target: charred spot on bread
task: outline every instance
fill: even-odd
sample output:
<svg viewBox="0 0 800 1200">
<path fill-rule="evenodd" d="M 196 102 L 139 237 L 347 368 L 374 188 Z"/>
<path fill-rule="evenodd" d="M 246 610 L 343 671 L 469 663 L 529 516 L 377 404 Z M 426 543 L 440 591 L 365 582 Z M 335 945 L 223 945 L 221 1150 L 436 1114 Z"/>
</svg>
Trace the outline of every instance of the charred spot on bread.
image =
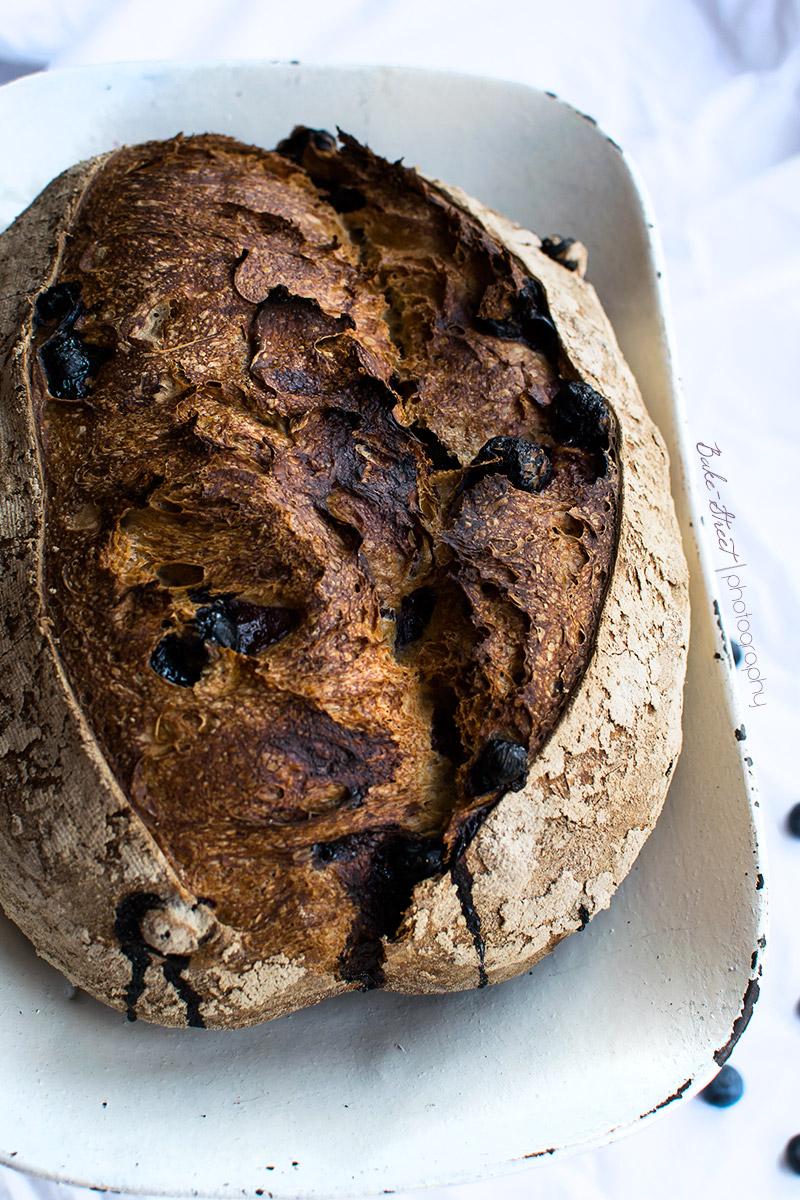
<svg viewBox="0 0 800 1200">
<path fill-rule="evenodd" d="M 612 431 L 612 417 L 605 399 L 591 386 L 583 382 L 569 381 L 562 384 L 552 401 L 551 420 L 554 435 L 568 445 L 575 445 L 588 450 L 608 450 Z"/>
<path fill-rule="evenodd" d="M 546 450 L 541 446 L 520 437 L 497 436 L 486 442 L 473 461 L 473 467 L 481 467 L 481 474 L 501 473 L 505 475 L 515 487 L 528 492 L 537 492 L 543 490 L 550 478 L 552 466 Z"/>
</svg>

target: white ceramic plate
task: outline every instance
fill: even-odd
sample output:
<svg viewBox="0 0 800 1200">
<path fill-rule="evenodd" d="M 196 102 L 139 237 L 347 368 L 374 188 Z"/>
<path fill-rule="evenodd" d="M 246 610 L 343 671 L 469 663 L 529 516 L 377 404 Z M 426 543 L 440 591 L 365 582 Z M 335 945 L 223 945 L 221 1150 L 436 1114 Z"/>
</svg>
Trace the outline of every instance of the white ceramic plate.
<svg viewBox="0 0 800 1200">
<path fill-rule="evenodd" d="M 250 63 L 95 67 L 33 76 L 0 89 L 0 227 L 8 223 L 55 174 L 74 162 L 126 142 L 215 130 L 270 147 L 296 123 L 349 130 L 380 152 L 450 181 L 539 232 L 578 236 L 590 247 L 590 272 L 650 409 L 670 445 L 677 502 L 692 574 L 693 632 L 686 697 L 685 744 L 662 818 L 611 906 L 524 977 L 486 990 L 439 997 L 349 995 L 254 1029 L 239 1032 L 173 1031 L 134 1024 L 84 996 L 69 999 L 65 983 L 6 921 L 0 927 L 0 1161 L 52 1178 L 131 1192 L 207 1196 L 344 1197 L 490 1177 L 609 1140 L 700 1088 L 711 1078 L 745 1024 L 758 988 L 765 902 L 749 764 L 733 697 L 729 657 L 712 607 L 711 575 L 692 534 L 697 510 L 686 484 L 687 451 L 665 324 L 658 255 L 646 204 L 622 152 L 589 120 L 554 98 L 517 85 L 428 72 L 375 68 L 341 69 Z"/>
</svg>

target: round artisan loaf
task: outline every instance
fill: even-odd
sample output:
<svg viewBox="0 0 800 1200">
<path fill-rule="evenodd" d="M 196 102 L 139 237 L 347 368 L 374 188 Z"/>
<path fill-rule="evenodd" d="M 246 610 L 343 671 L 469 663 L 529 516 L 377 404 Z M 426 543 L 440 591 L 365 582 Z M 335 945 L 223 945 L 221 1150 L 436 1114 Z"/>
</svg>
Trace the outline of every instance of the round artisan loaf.
<svg viewBox="0 0 800 1200">
<path fill-rule="evenodd" d="M 350 138 L 301 129 L 269 153 L 213 134 L 125 148 L 74 167 L 55 180 L 0 238 L 0 430 L 3 452 L 0 902 L 41 953 L 81 987 L 134 1017 L 170 1025 L 247 1026 L 355 987 L 420 992 L 471 988 L 519 974 L 607 904 L 658 818 L 678 751 L 688 631 L 688 582 L 670 493 L 667 456 L 592 289 L 582 278 L 583 248 L 568 240 L 539 240 L 459 192 L 380 159 Z"/>
</svg>

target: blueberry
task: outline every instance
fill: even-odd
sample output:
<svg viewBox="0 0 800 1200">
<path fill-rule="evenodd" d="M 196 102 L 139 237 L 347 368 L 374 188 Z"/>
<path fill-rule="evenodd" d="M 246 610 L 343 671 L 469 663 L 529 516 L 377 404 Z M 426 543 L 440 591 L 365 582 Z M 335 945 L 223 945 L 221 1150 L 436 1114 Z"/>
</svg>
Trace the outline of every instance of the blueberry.
<svg viewBox="0 0 800 1200">
<path fill-rule="evenodd" d="M 319 152 L 326 153 L 333 153 L 336 149 L 336 139 L 328 132 L 324 130 L 316 130 L 301 126 L 296 126 L 290 137 L 281 141 L 276 148 L 277 152 L 283 156 L 292 159 L 299 164 L 302 160 L 306 150 L 310 147 Z"/>
<path fill-rule="evenodd" d="M 581 259 L 585 257 L 585 248 L 573 238 L 545 237 L 541 243 L 540 248 L 543 253 L 567 269 L 573 271 L 577 271 L 582 267 Z"/>
<path fill-rule="evenodd" d="M 507 476 L 514 487 L 532 493 L 541 491 L 549 480 L 551 471 L 551 462 L 546 450 L 542 446 L 518 437 L 498 436 L 488 440 L 473 461 L 473 466 L 484 465 L 483 474 L 501 473 Z"/>
<path fill-rule="evenodd" d="M 740 1073 L 733 1067 L 726 1064 L 712 1081 L 698 1094 L 701 1098 L 714 1107 L 722 1108 L 731 1106 L 740 1100 L 744 1091 L 744 1084 Z"/>
<path fill-rule="evenodd" d="M 790 809 L 787 818 L 787 827 L 789 832 L 793 837 L 800 838 L 800 801 Z"/>
<path fill-rule="evenodd" d="M 88 391 L 86 379 L 91 369 L 91 360 L 81 339 L 74 333 L 56 332 L 41 348 L 39 355 L 46 376 L 48 390 L 52 396 L 67 399 L 80 399 L 85 397 Z"/>
<path fill-rule="evenodd" d="M 209 605 L 199 608 L 194 617 L 194 625 L 203 640 L 211 641 L 244 655 L 253 656 L 283 638 L 295 628 L 298 622 L 298 615 L 295 610 L 279 606 L 263 606 L 250 603 L 232 596 L 220 596 Z"/>
<path fill-rule="evenodd" d="M 471 792 L 475 795 L 480 795 L 503 788 L 515 791 L 520 790 L 524 784 L 527 773 L 527 752 L 524 746 L 512 741 L 498 738 L 489 741 L 472 767 L 470 773 Z"/>
<path fill-rule="evenodd" d="M 436 603 L 436 592 L 430 587 L 421 587 L 402 599 L 400 610 L 396 617 L 396 630 L 395 649 L 401 649 L 418 640 L 422 635 L 429 622 Z"/>
<path fill-rule="evenodd" d="M 514 298 L 511 312 L 503 318 L 483 318 L 478 321 L 478 328 L 500 339 L 524 342 L 533 349 L 540 351 L 553 360 L 557 359 L 559 351 L 559 339 L 551 318 L 543 289 L 536 279 L 528 278 Z"/>
<path fill-rule="evenodd" d="M 39 294 L 35 302 L 35 316 L 37 325 L 48 325 L 57 322 L 71 324 L 81 314 L 80 293 L 80 285 L 76 283 L 64 283 L 54 285 Z"/>
<path fill-rule="evenodd" d="M 183 687 L 192 687 L 198 682 L 209 659 L 209 653 L 201 637 L 193 633 L 178 634 L 170 633 L 160 640 L 150 656 L 150 665 L 154 671 L 168 682 Z"/>
<path fill-rule="evenodd" d="M 552 431 L 555 437 L 566 444 L 574 445 L 589 450 L 600 450 L 608 448 L 611 429 L 611 416 L 604 398 L 586 383 L 568 382 L 561 385 L 550 407 Z"/>
<path fill-rule="evenodd" d="M 785 1155 L 786 1164 L 793 1173 L 800 1175 L 800 1134 L 792 1137 L 786 1146 Z"/>
<path fill-rule="evenodd" d="M 735 666 L 739 665 L 742 659 L 742 648 L 738 642 L 732 639 L 731 640 L 731 648 Z"/>
</svg>

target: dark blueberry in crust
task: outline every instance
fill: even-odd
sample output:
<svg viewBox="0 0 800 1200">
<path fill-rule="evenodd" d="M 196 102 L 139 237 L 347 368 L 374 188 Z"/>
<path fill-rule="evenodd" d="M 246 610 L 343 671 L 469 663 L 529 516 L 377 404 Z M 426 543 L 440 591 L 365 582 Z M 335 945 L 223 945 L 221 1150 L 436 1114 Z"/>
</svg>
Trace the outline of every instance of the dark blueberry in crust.
<svg viewBox="0 0 800 1200">
<path fill-rule="evenodd" d="M 790 834 L 796 838 L 800 838 L 800 801 L 790 809 L 787 819 L 787 827 Z"/>
<path fill-rule="evenodd" d="M 54 285 L 44 291 L 35 299 L 35 317 L 37 325 L 50 325 L 54 323 L 72 323 L 81 314 L 80 287 L 77 283 L 63 283 Z"/>
<path fill-rule="evenodd" d="M 436 603 L 436 591 L 429 587 L 421 587 L 403 598 L 399 612 L 396 617 L 396 630 L 395 649 L 401 649 L 418 640 L 422 635 L 429 622 Z"/>
<path fill-rule="evenodd" d="M 503 788 L 514 791 L 520 790 L 524 785 L 527 774 L 527 751 L 523 745 L 504 739 L 492 739 L 487 744 L 470 771 L 470 783 L 472 793 L 477 796 Z"/>
<path fill-rule="evenodd" d="M 169 683 L 184 687 L 192 687 L 198 682 L 209 659 L 209 654 L 202 638 L 196 634 L 188 633 L 181 635 L 171 633 L 162 638 L 153 651 L 150 657 L 150 667 Z"/>
<path fill-rule="evenodd" d="M 732 639 L 731 640 L 731 647 L 734 663 L 737 668 L 742 659 L 742 648 L 738 642 Z"/>
<path fill-rule="evenodd" d="M 577 243 L 575 238 L 563 238 L 545 237 L 541 243 L 540 248 L 543 253 L 567 269 L 573 271 L 579 270 L 580 260 L 570 255 L 571 248 Z"/>
<path fill-rule="evenodd" d="M 726 1064 L 708 1086 L 699 1093 L 700 1098 L 715 1107 L 722 1108 L 731 1106 L 741 1099 L 744 1091 L 743 1079 L 738 1071 L 730 1065 Z"/>
<path fill-rule="evenodd" d="M 551 405 L 551 427 L 554 437 L 563 443 L 589 450 L 608 450 L 611 429 L 611 417 L 609 409 L 603 397 L 587 384 L 578 382 L 567 382 L 560 387 Z"/>
<path fill-rule="evenodd" d="M 498 436 L 487 441 L 473 461 L 474 466 L 485 464 L 483 474 L 498 473 L 506 475 L 515 488 L 533 493 L 541 491 L 550 479 L 551 463 L 547 452 L 542 446 L 518 437 Z"/>
<path fill-rule="evenodd" d="M 792 1137 L 787 1144 L 785 1152 L 785 1159 L 787 1167 L 794 1173 L 800 1175 L 800 1134 Z"/>
<path fill-rule="evenodd" d="M 48 391 L 52 396 L 65 399 L 83 399 L 89 391 L 86 380 L 92 369 L 91 359 L 83 342 L 76 334 L 69 332 L 57 332 L 40 348 L 39 355 L 46 377 Z"/>
<path fill-rule="evenodd" d="M 336 149 L 336 139 L 328 132 L 324 130 L 315 130 L 301 126 L 295 129 L 290 137 L 279 142 L 276 148 L 278 153 L 299 163 L 306 149 L 311 145 L 316 151 L 333 153 Z"/>
<path fill-rule="evenodd" d="M 200 608 L 195 615 L 194 624 L 202 639 L 224 646 L 240 654 L 252 656 L 280 640 L 295 628 L 298 622 L 298 615 L 295 610 L 279 606 L 259 606 L 232 596 L 222 596 L 215 599 L 210 605 Z"/>
<path fill-rule="evenodd" d="M 502 319 L 479 319 L 478 328 L 500 339 L 523 342 L 554 360 L 558 358 L 559 346 L 558 335 L 550 318 L 544 291 L 537 280 L 529 278 L 515 297 L 512 312 Z"/>
</svg>

